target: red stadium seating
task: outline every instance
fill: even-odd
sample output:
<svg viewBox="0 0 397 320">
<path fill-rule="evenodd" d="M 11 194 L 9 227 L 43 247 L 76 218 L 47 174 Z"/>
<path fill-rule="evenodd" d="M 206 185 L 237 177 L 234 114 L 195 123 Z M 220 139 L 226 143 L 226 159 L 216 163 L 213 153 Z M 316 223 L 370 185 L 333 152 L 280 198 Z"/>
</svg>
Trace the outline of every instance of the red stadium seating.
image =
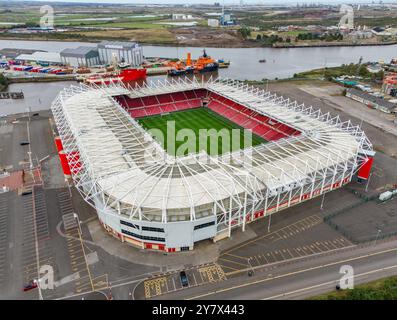
<svg viewBox="0 0 397 320">
<path fill-rule="evenodd" d="M 255 111 L 249 109 L 233 101 L 223 97 L 216 93 L 210 93 L 210 101 L 208 107 L 212 110 L 245 128 L 250 129 L 256 134 L 269 141 L 273 141 L 293 135 L 299 135 L 300 132 L 282 123 L 280 123 L 264 115 L 259 114 Z"/>
<path fill-rule="evenodd" d="M 162 95 L 158 95 L 157 98 L 160 101 L 158 102 L 162 104 L 166 103 L 169 103 L 173 101 L 171 95 L 169 94 L 160 94 Z"/>
<path fill-rule="evenodd" d="M 269 141 L 273 141 L 290 136 L 295 136 L 301 133 L 297 130 L 248 108 L 218 94 L 213 92 L 209 92 L 205 89 L 198 89 L 182 92 L 176 92 L 138 98 L 131 98 L 124 95 L 115 97 L 119 104 L 129 112 L 132 117 L 136 118 L 155 115 L 163 113 L 168 113 L 193 108 L 202 107 L 203 102 L 203 98 L 209 98 L 208 108 L 217 113 L 243 127 L 251 130 L 256 134 Z"/>
</svg>

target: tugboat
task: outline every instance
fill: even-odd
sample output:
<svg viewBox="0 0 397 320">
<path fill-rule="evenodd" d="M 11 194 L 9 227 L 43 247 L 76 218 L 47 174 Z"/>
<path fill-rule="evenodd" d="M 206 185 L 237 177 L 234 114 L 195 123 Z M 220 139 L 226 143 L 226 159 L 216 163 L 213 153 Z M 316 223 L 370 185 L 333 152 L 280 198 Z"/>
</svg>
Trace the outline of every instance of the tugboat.
<svg viewBox="0 0 397 320">
<path fill-rule="evenodd" d="M 260 61 L 259 59 L 259 63 L 266 63 L 266 59 L 261 59 Z"/>
<path fill-rule="evenodd" d="M 203 55 L 199 57 L 197 61 L 194 64 L 195 69 L 199 72 L 204 72 L 217 71 L 219 68 L 219 63 L 217 62 L 209 56 L 207 54 L 205 48 L 203 51 Z"/>
<path fill-rule="evenodd" d="M 199 57 L 196 61 L 192 61 L 190 52 L 188 53 L 187 58 L 185 63 L 181 62 L 182 61 L 173 62 L 168 65 L 172 68 L 168 71 L 168 75 L 172 76 L 176 76 L 196 73 L 200 73 L 213 71 L 218 71 L 220 63 L 209 57 L 204 49 L 203 55 Z"/>
</svg>

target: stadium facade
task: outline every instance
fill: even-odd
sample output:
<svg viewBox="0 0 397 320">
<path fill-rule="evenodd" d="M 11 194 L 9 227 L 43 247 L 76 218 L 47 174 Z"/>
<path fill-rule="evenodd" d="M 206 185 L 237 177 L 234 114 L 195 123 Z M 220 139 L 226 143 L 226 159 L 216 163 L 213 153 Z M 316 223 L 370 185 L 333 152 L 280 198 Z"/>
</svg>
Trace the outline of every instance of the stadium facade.
<svg viewBox="0 0 397 320">
<path fill-rule="evenodd" d="M 64 89 L 53 102 L 52 110 L 59 134 L 58 144 L 65 173 L 69 173 L 76 187 L 86 201 L 96 208 L 100 222 L 108 232 L 121 240 L 142 248 L 173 252 L 193 249 L 195 243 L 209 238 L 215 241 L 229 237 L 234 229 L 240 228 L 244 231 L 247 224 L 346 185 L 354 178 L 368 179 L 374 153 L 372 145 L 360 127 L 330 114 L 234 80 L 222 79 L 203 81 L 180 79 L 162 81 L 132 88 L 119 83 L 100 88 L 81 85 Z M 137 118 L 158 114 L 175 112 L 192 108 L 207 108 L 271 142 L 216 156 L 202 152 L 180 157 L 169 155 L 155 139 L 139 125 Z"/>
</svg>

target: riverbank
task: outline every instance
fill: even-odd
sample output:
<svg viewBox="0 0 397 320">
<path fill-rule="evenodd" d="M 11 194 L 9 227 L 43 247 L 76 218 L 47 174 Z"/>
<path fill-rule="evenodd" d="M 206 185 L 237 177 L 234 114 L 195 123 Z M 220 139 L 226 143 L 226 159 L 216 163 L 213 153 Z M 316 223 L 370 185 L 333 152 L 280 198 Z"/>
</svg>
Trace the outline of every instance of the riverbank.
<svg viewBox="0 0 397 320">
<path fill-rule="evenodd" d="M 0 73 L 0 92 L 3 91 L 5 91 L 7 89 L 9 82 L 7 78 L 5 77 L 4 76 L 4 75 Z"/>
<path fill-rule="evenodd" d="M 365 43 L 355 43 L 341 42 L 329 43 L 331 42 L 323 43 L 315 43 L 295 44 L 277 43 L 273 44 L 273 48 L 280 48 L 278 49 L 285 48 L 317 48 L 338 47 L 358 47 L 379 46 L 384 46 L 393 45 L 397 44 L 397 40 L 393 40 L 395 41 L 383 42 L 373 43 L 369 42 Z"/>
<path fill-rule="evenodd" d="M 228 41 L 219 41 L 219 37 L 212 39 L 205 39 L 195 38 L 193 42 L 188 39 L 173 39 L 160 35 L 153 38 L 153 31 L 151 35 L 152 41 L 148 41 L 149 38 L 145 37 L 141 39 L 132 38 L 128 36 L 115 36 L 103 35 L 103 32 L 98 35 L 80 33 L 72 34 L 13 34 L 7 35 L 3 33 L 0 36 L 0 40 L 43 41 L 81 42 L 92 43 L 98 43 L 104 40 L 130 41 L 134 40 L 139 42 L 143 45 L 152 46 L 166 46 L 171 47 L 176 46 L 180 47 L 213 48 L 271 48 L 278 49 L 311 48 L 347 47 L 365 47 L 388 46 L 397 44 L 397 40 L 373 43 L 374 42 L 358 43 L 340 42 L 306 43 L 275 43 L 272 45 L 264 45 L 258 41 L 238 39 L 224 39 Z"/>
<path fill-rule="evenodd" d="M 72 81 L 76 81 L 76 76 L 72 75 L 59 75 L 61 76 L 56 76 L 36 77 L 11 77 L 7 78 L 9 83 L 26 83 L 47 82 L 51 82 Z"/>
<path fill-rule="evenodd" d="M 155 38 L 154 41 L 148 41 L 147 38 L 137 38 L 114 36 L 91 36 L 81 36 L 77 33 L 76 36 L 66 37 L 58 37 L 55 33 L 53 37 L 51 34 L 42 35 L 36 34 L 14 34 L 10 35 L 0 34 L 0 40 L 9 40 L 32 41 L 50 41 L 75 42 L 98 43 L 104 40 L 127 41 L 138 41 L 141 45 L 156 46 L 165 46 L 172 47 L 176 46 L 180 47 L 213 48 L 255 48 L 268 47 L 254 41 L 246 40 L 226 39 L 228 41 L 221 42 L 217 41 L 220 39 L 214 39 L 214 42 L 203 39 L 195 39 L 192 41 L 186 41 L 175 39 L 174 40 L 161 36 Z"/>
</svg>

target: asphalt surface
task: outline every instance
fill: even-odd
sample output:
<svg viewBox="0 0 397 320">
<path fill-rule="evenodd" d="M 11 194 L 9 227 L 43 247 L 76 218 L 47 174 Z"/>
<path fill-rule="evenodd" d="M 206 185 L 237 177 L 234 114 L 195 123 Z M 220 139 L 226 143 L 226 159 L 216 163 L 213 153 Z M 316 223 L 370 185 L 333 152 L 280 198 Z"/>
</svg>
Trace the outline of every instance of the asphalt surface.
<svg viewBox="0 0 397 320">
<path fill-rule="evenodd" d="M 204 299 L 212 300 L 223 299 L 227 300 L 234 299 L 252 300 L 265 299 L 302 299 L 311 297 L 318 294 L 333 291 L 342 278 L 341 267 L 347 265 L 353 267 L 353 285 L 354 285 L 397 274 L 397 253 L 396 242 L 392 243 L 380 243 L 371 247 L 359 248 L 300 263 L 293 264 L 267 271 L 255 271 L 254 276 L 250 277 L 248 275 L 204 287 L 197 287 L 159 297 L 157 299 Z"/>
</svg>

